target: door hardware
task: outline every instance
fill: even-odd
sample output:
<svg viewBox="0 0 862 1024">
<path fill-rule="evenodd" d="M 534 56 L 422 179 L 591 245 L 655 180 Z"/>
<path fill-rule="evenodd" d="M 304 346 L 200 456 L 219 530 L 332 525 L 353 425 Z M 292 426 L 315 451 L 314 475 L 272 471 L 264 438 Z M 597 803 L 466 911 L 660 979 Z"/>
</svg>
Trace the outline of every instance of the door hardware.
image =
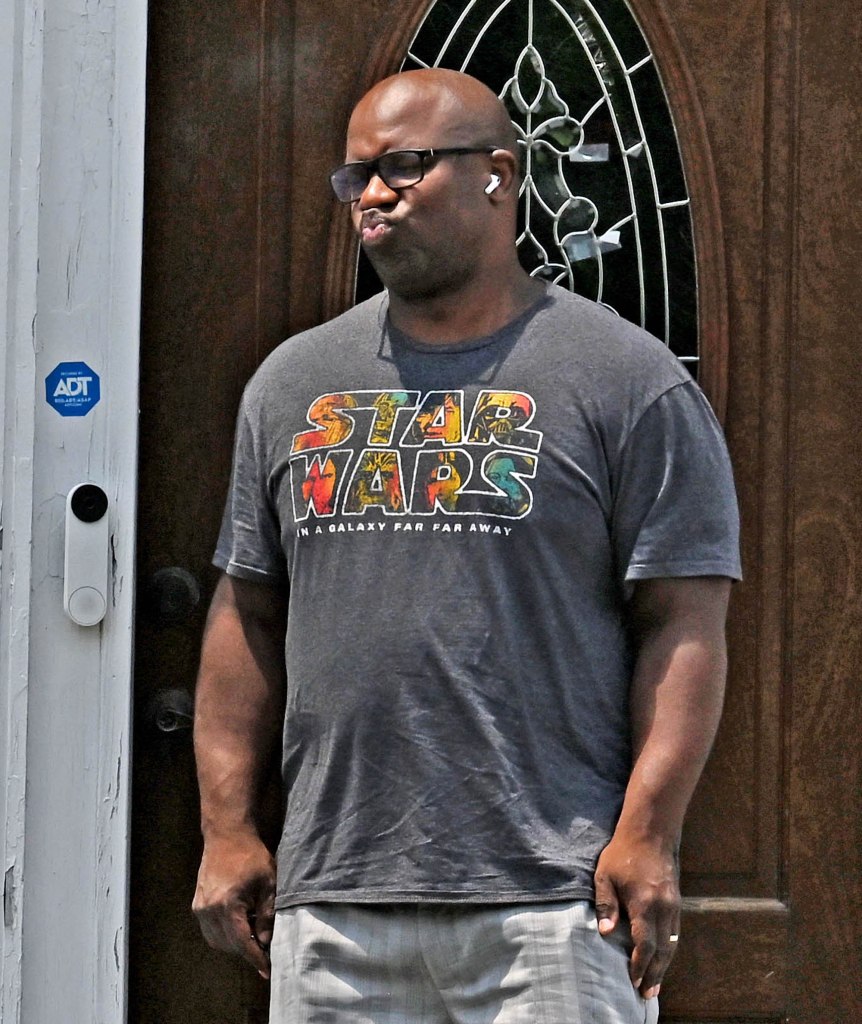
<svg viewBox="0 0 862 1024">
<path fill-rule="evenodd" d="M 194 705 L 192 696 L 185 690 L 177 688 L 171 688 L 158 691 L 148 707 L 146 718 L 159 732 L 168 733 L 190 730 L 193 724 L 193 715 Z"/>
</svg>

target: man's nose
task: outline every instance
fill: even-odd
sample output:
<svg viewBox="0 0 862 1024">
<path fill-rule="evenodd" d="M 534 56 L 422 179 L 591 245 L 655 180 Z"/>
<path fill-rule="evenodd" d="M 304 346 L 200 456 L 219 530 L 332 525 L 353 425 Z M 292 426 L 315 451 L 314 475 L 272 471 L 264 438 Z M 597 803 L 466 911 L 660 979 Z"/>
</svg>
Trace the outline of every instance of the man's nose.
<svg viewBox="0 0 862 1024">
<path fill-rule="evenodd" d="M 399 197 L 398 192 L 389 187 L 378 174 L 372 174 L 359 200 L 359 209 L 369 209 L 393 204 L 397 202 Z"/>
</svg>

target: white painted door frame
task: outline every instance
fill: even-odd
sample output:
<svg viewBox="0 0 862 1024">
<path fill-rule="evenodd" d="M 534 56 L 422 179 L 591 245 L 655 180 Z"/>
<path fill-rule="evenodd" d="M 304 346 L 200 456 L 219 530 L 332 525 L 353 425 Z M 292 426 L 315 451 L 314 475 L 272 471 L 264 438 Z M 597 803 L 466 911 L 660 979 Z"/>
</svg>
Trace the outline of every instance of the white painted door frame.
<svg viewBox="0 0 862 1024">
<path fill-rule="evenodd" d="M 0 462 L 0 807 L 4 823 L 2 850 L 3 922 L 0 950 L 0 1018 L 6 1024 L 47 1024 L 56 1020 L 122 1024 L 126 1013 L 126 960 L 139 324 L 142 227 L 146 28 L 145 0 L 0 0 L 0 388 L 4 442 Z M 78 628 L 64 614 L 62 604 L 65 494 L 85 479 L 101 484 L 109 497 L 112 568 L 108 613 L 100 627 Z M 60 362 L 85 361 L 101 378 L 101 401 L 84 416 L 64 417 L 47 402 L 45 378 Z"/>
</svg>

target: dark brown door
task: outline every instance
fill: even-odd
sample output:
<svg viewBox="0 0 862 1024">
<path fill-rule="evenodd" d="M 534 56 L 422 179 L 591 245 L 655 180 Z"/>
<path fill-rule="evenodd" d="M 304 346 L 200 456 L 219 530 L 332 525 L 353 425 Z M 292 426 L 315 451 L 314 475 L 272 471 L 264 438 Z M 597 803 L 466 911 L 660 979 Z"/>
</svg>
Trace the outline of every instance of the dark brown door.
<svg viewBox="0 0 862 1024">
<path fill-rule="evenodd" d="M 718 744 L 690 816 L 684 844 L 686 911 L 679 954 L 664 990 L 664 1019 L 679 1021 L 798 1021 L 807 1024 L 842 1024 L 860 1019 L 860 706 L 859 691 L 862 530 L 859 458 L 862 399 L 855 367 L 860 306 L 858 276 L 859 115 L 854 102 L 860 18 L 823 2 L 639 0 L 631 4 L 650 42 L 673 106 L 694 211 L 706 387 L 723 407 L 743 511 L 746 581 L 736 588 L 731 625 L 731 669 L 727 709 Z M 235 3 L 152 0 L 150 30 L 141 415 L 140 509 L 131 937 L 130 1020 L 142 1024 L 234 1024 L 266 1020 L 266 988 L 252 972 L 205 948 L 189 912 L 200 848 L 188 716 L 204 610 L 215 579 L 209 563 L 228 475 L 234 413 L 242 385 L 264 355 L 288 333 L 313 325 L 349 300 L 354 265 L 343 210 L 336 210 L 325 186 L 325 171 L 340 158 L 347 111 L 364 87 L 399 66 L 426 0 L 240 0 Z"/>
</svg>

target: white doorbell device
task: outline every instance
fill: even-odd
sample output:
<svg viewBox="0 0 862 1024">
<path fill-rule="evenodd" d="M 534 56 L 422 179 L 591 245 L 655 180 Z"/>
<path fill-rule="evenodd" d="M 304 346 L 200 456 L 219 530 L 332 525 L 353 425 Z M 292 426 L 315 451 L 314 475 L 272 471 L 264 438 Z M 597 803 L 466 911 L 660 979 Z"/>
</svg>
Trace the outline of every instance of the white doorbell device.
<svg viewBox="0 0 862 1024">
<path fill-rule="evenodd" d="M 490 176 L 489 184 L 484 189 L 485 194 L 490 194 L 500 186 L 501 182 L 500 176 L 492 173 Z"/>
<path fill-rule="evenodd" d="M 79 626 L 93 626 L 101 622 L 107 612 L 109 546 L 108 499 L 103 489 L 93 483 L 83 483 L 74 487 L 68 494 L 66 504 L 64 576 L 64 611 Z"/>
</svg>

